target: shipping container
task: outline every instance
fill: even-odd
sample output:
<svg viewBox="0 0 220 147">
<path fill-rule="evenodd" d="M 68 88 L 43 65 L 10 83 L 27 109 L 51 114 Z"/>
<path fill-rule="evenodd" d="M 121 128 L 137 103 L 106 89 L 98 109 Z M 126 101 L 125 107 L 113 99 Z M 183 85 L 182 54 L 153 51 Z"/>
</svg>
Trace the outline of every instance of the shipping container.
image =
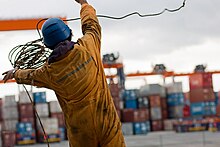
<svg viewBox="0 0 220 147">
<path fill-rule="evenodd" d="M 49 112 L 48 103 L 39 103 L 35 104 L 36 111 L 37 111 L 39 116 L 42 117 L 48 117 L 49 116 Z"/>
<path fill-rule="evenodd" d="M 167 91 L 168 94 L 177 93 L 182 93 L 183 92 L 182 83 L 183 82 L 175 82 L 173 83 L 168 84 L 164 87 L 166 87 Z"/>
<path fill-rule="evenodd" d="M 175 119 L 168 119 L 163 121 L 164 127 L 165 132 L 166 131 L 170 131 L 174 130 L 174 126 L 177 122 L 177 120 Z"/>
<path fill-rule="evenodd" d="M 51 113 L 51 118 L 57 118 L 58 122 L 58 126 L 61 127 L 65 127 L 65 124 L 64 115 L 61 111 L 60 113 Z"/>
<path fill-rule="evenodd" d="M 190 102 L 193 103 L 208 101 L 215 101 L 215 96 L 212 88 L 200 88 L 196 89 L 190 90 Z"/>
<path fill-rule="evenodd" d="M 17 123 L 16 126 L 16 144 L 21 145 L 33 144 L 36 143 L 36 139 L 35 130 L 33 128 L 31 123 Z"/>
<path fill-rule="evenodd" d="M 167 102 L 168 106 L 175 106 L 184 105 L 184 94 L 182 93 L 171 93 L 167 95 Z"/>
<path fill-rule="evenodd" d="M 205 102 L 204 105 L 204 115 L 209 116 L 215 116 L 216 114 L 216 106 L 215 102 Z"/>
<path fill-rule="evenodd" d="M 58 119 L 56 118 L 41 118 L 41 121 L 44 127 L 45 132 L 48 134 L 59 134 L 59 132 Z M 37 131 L 39 132 L 43 132 L 38 119 L 37 121 L 36 119 L 37 123 Z"/>
<path fill-rule="evenodd" d="M 140 97 L 137 99 L 138 103 L 138 108 L 148 108 L 149 106 L 149 102 L 147 97 Z"/>
<path fill-rule="evenodd" d="M 161 108 L 163 109 L 167 109 L 168 107 L 167 102 L 167 98 L 161 98 Z"/>
<path fill-rule="evenodd" d="M 125 100 L 124 103 L 126 109 L 130 109 L 129 108 L 133 109 L 137 109 L 137 100 L 135 99 L 133 100 Z"/>
<path fill-rule="evenodd" d="M 20 104 L 24 104 L 31 103 L 32 100 L 33 102 L 33 96 L 32 92 L 28 91 L 28 93 L 25 91 L 20 91 L 19 94 L 19 102 Z M 30 99 L 31 97 L 31 101 Z"/>
<path fill-rule="evenodd" d="M 18 122 L 18 120 L 4 120 L 2 123 L 2 130 L 9 131 L 16 131 L 16 125 Z"/>
<path fill-rule="evenodd" d="M 62 110 L 58 101 L 50 101 L 49 104 L 50 113 L 57 113 L 62 112 Z"/>
<path fill-rule="evenodd" d="M 150 132 L 151 131 L 150 126 L 150 122 L 148 121 L 144 122 L 137 122 L 133 123 L 133 133 L 136 135 L 142 134 L 146 134 Z"/>
<path fill-rule="evenodd" d="M 147 96 L 156 95 L 160 95 L 160 97 L 166 97 L 166 91 L 165 87 L 162 86 L 158 84 L 148 84 L 143 86 L 142 86 L 139 91 L 140 96 Z"/>
<path fill-rule="evenodd" d="M 189 75 L 189 79 L 190 89 L 193 90 L 191 89 L 204 88 L 211 88 L 213 87 L 212 78 L 212 74 L 210 73 L 197 73 L 199 74 L 194 74 L 190 76 Z"/>
<path fill-rule="evenodd" d="M 137 110 L 131 109 L 126 109 L 122 110 L 122 121 L 125 122 L 141 122 L 149 120 L 149 110 L 147 109 L 142 108 L 144 109 L 135 109 Z"/>
<path fill-rule="evenodd" d="M 46 103 L 46 92 L 35 92 L 34 94 L 33 92 L 34 103 Z"/>
<path fill-rule="evenodd" d="M 161 120 L 153 120 L 155 121 L 151 121 L 151 130 L 154 131 L 162 131 L 163 129 L 163 121 Z"/>
<path fill-rule="evenodd" d="M 3 131 L 1 132 L 2 138 L 2 147 L 14 147 L 16 143 L 16 132 L 14 131 Z"/>
<path fill-rule="evenodd" d="M 22 118 L 24 117 L 18 119 L 21 119 L 18 121 L 25 123 L 27 122 L 32 124 L 32 127 L 35 128 L 35 118 L 33 117 Z"/>
<path fill-rule="evenodd" d="M 9 119 L 18 119 L 19 115 L 18 117 L 18 109 L 16 104 L 15 106 L 11 106 L 3 107 L 2 110 L 3 114 L 3 118 L 4 120 Z"/>
<path fill-rule="evenodd" d="M 152 95 L 148 97 L 150 98 L 149 99 L 150 107 L 161 107 L 161 97 L 158 95 Z"/>
<path fill-rule="evenodd" d="M 60 127 L 59 129 L 60 133 L 60 137 L 61 141 L 67 140 L 66 128 L 64 127 Z"/>
<path fill-rule="evenodd" d="M 124 100 L 136 100 L 137 99 L 139 94 L 138 95 L 138 90 L 136 89 L 132 89 L 128 90 L 124 90 L 122 95 Z"/>
<path fill-rule="evenodd" d="M 25 103 L 21 104 L 18 104 L 19 116 L 19 118 L 29 118 L 29 117 L 33 118 L 34 116 L 34 112 L 33 105 L 30 103 L 23 104 Z"/>
<path fill-rule="evenodd" d="M 150 112 L 151 120 L 161 120 L 162 118 L 162 111 L 161 107 L 152 107 L 151 109 L 150 107 Z"/>
<path fill-rule="evenodd" d="M 133 131 L 133 123 L 122 123 L 122 131 L 124 135 L 133 135 L 134 134 Z"/>
<path fill-rule="evenodd" d="M 13 106 L 11 107 L 16 106 L 17 106 L 17 101 L 16 103 L 15 95 L 8 95 L 4 97 L 3 100 L 3 105 L 4 107 L 8 107 Z"/>
<path fill-rule="evenodd" d="M 183 118 L 183 110 L 184 106 L 182 105 L 178 105 L 180 106 L 176 106 L 168 107 L 168 112 L 169 118 Z"/>
<path fill-rule="evenodd" d="M 205 107 L 204 102 L 199 102 L 201 103 L 191 103 L 190 109 L 191 113 L 191 116 L 203 116 L 204 114 L 204 105 Z"/>
</svg>

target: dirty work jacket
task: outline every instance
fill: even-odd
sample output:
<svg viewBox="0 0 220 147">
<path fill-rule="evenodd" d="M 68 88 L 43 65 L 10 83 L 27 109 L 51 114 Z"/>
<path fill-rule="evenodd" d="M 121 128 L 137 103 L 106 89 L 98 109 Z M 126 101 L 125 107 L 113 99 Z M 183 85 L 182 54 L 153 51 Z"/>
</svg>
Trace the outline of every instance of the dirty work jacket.
<svg viewBox="0 0 220 147">
<path fill-rule="evenodd" d="M 46 63 L 43 67 L 35 70 L 32 69 L 18 70 L 15 74 L 16 83 L 33 85 L 39 87 L 45 87 L 54 90 L 58 100 L 64 113 L 69 141 L 71 147 L 124 147 L 125 145 L 121 129 L 121 124 L 115 109 L 108 87 L 100 55 L 101 39 L 101 29 L 95 11 L 91 5 L 84 4 L 81 9 L 80 13 L 82 26 L 83 37 L 77 40 L 77 44 L 74 45 L 74 49 L 68 52 L 63 59 L 50 64 Z"/>
</svg>

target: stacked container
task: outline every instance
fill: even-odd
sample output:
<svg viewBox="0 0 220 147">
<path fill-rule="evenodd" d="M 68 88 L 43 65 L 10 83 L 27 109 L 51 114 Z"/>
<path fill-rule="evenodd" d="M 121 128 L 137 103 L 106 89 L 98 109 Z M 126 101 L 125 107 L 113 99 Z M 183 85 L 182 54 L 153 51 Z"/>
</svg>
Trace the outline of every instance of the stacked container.
<svg viewBox="0 0 220 147">
<path fill-rule="evenodd" d="M 148 101 L 147 97 L 140 97 L 138 92 L 139 92 L 138 90 L 134 89 L 132 90 L 124 90 L 123 94 L 124 104 L 124 108 L 126 108 L 122 110 L 122 122 L 123 120 L 122 128 L 124 135 L 131 135 L 132 133 L 136 135 L 139 134 L 146 134 L 150 131 L 149 114 L 149 110 Z"/>
<path fill-rule="evenodd" d="M 162 86 L 158 84 L 147 84 L 149 85 L 145 85 L 140 88 L 140 96 L 148 97 L 149 103 L 149 107 L 151 123 L 151 130 L 154 131 L 159 131 L 163 130 L 163 120 L 167 118 L 168 113 L 167 112 L 166 95 L 166 89 Z"/>
<path fill-rule="evenodd" d="M 65 126 L 64 115 L 60 106 L 58 102 L 59 101 L 50 101 L 49 103 L 50 117 L 53 118 L 57 118 L 58 122 L 59 132 L 60 130 L 60 136 L 61 140 L 66 140 L 67 136 L 66 138 L 66 130 Z"/>
<path fill-rule="evenodd" d="M 40 118 L 42 122 L 44 128 L 47 134 L 49 142 L 56 142 L 60 141 L 60 137 L 59 132 L 58 122 L 57 118 L 49 118 L 49 109 L 48 104 L 46 100 L 46 93 L 44 92 L 35 92 L 37 93 L 33 93 L 33 97 L 35 105 L 36 111 L 37 111 Z M 39 121 L 37 117 L 36 120 L 37 140 L 40 144 L 41 143 L 45 142 L 44 138 L 44 134 Z"/>
<path fill-rule="evenodd" d="M 113 99 L 114 104 L 119 117 L 121 120 L 121 109 L 123 109 L 123 102 L 120 97 L 121 97 L 121 87 L 119 86 L 120 85 L 112 82 L 109 84 L 109 90 L 110 88 L 111 95 Z"/>
<path fill-rule="evenodd" d="M 21 123 L 17 123 L 16 128 L 16 144 L 21 145 L 33 144 L 37 142 L 36 141 L 35 131 L 32 125 L 32 123 L 26 122 L 22 123 L 21 121 Z"/>
<path fill-rule="evenodd" d="M 19 122 L 16 127 L 16 139 L 17 144 L 21 145 L 22 144 L 32 144 L 36 142 L 35 124 L 35 118 L 34 114 L 33 105 L 31 102 L 32 99 L 33 101 L 33 97 L 31 92 L 29 92 L 29 97 L 28 94 L 24 91 L 23 91 L 19 93 L 19 101 L 18 106 L 19 118 Z M 29 98 L 30 95 L 31 101 Z"/>
<path fill-rule="evenodd" d="M 192 74 L 189 78 L 190 84 L 190 102 L 191 104 L 190 108 L 191 112 L 191 116 L 195 117 L 202 116 L 212 116 L 216 115 L 216 111 L 215 109 L 216 105 L 212 102 L 215 102 L 215 96 L 213 90 L 212 78 L 212 74 L 208 73 L 198 73 L 193 75 Z"/>
<path fill-rule="evenodd" d="M 184 115 L 183 116 L 184 100 L 184 94 L 182 88 L 182 83 L 180 82 L 176 82 L 171 84 L 170 84 L 166 86 L 167 90 L 167 100 L 168 110 L 169 118 L 182 118 Z"/>
<path fill-rule="evenodd" d="M 16 125 L 18 122 L 18 115 L 17 102 L 15 100 L 15 95 L 8 95 L 10 96 L 5 96 L 3 100 L 2 112 L 3 116 L 2 131 L 2 141 L 3 145 L 8 146 L 14 146 L 15 142 L 15 139 Z"/>
</svg>

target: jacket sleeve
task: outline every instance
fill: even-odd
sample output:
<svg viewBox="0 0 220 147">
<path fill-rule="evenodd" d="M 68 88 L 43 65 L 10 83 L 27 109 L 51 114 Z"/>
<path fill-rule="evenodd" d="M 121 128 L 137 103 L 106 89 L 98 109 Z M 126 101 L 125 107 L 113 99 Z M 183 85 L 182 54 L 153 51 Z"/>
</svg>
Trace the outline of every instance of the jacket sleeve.
<svg viewBox="0 0 220 147">
<path fill-rule="evenodd" d="M 93 52 L 97 52 L 97 50 L 99 54 L 100 53 L 101 43 L 101 28 L 99 24 L 99 22 L 97 18 L 95 9 L 90 5 L 88 4 L 83 4 L 81 10 L 80 14 L 82 27 L 82 32 L 84 36 L 81 38 L 84 43 L 85 41 L 87 45 L 86 48 L 91 51 Z M 93 47 L 89 46 L 89 44 L 91 44 L 96 45 Z M 91 50 L 96 50 L 94 51 Z"/>
<path fill-rule="evenodd" d="M 48 82 L 49 78 L 49 77 L 45 66 L 42 67 L 38 69 L 21 69 L 20 71 L 20 69 L 16 71 L 14 77 L 16 81 L 18 84 L 22 84 L 33 85 L 33 86 L 49 88 L 50 90 L 49 81 Z"/>
</svg>

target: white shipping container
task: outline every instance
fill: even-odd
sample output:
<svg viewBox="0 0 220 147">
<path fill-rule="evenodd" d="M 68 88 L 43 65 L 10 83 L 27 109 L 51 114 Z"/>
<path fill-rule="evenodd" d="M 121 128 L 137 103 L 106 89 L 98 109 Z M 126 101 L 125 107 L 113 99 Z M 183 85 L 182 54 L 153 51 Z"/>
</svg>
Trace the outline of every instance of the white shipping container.
<svg viewBox="0 0 220 147">
<path fill-rule="evenodd" d="M 167 97 L 166 96 L 166 91 L 164 87 L 158 84 L 149 84 L 145 85 L 141 87 L 140 88 L 139 93 L 141 97 L 153 95 L 159 95 L 163 98 Z"/>
<path fill-rule="evenodd" d="M 36 106 L 35 107 L 39 116 L 42 117 L 49 117 L 49 111 L 48 104 L 46 103 L 38 103 L 34 105 Z"/>
<path fill-rule="evenodd" d="M 161 107 L 152 107 L 150 110 L 151 116 L 151 120 L 161 120 L 162 118 L 162 112 Z"/>
<path fill-rule="evenodd" d="M 50 103 L 49 101 L 49 106 L 51 114 L 52 113 L 57 113 L 62 112 L 62 110 L 58 101 L 51 101 Z"/>
<path fill-rule="evenodd" d="M 47 135 L 48 134 L 58 134 L 59 132 L 58 119 L 56 118 L 42 118 L 41 121 L 43 125 L 44 129 Z M 42 129 L 40 125 L 38 118 L 37 121 L 37 126 L 38 130 L 42 131 Z"/>
<path fill-rule="evenodd" d="M 17 101 L 16 103 L 15 95 L 8 95 L 4 97 L 3 100 L 3 106 L 7 107 L 10 106 L 17 106 Z"/>
<path fill-rule="evenodd" d="M 28 94 L 26 91 L 23 91 L 19 92 L 19 103 L 23 104 L 27 103 L 31 103 L 30 98 L 29 97 L 30 95 L 32 102 L 33 100 L 33 96 L 32 92 L 28 91 Z M 29 96 L 28 95 L 29 92 Z"/>
<path fill-rule="evenodd" d="M 168 94 L 177 93 L 183 93 L 182 82 L 174 82 L 176 83 L 171 83 L 166 85 L 167 92 Z"/>
<path fill-rule="evenodd" d="M 4 120 L 2 124 L 2 130 L 3 130 L 6 131 L 4 130 L 11 131 L 16 131 L 16 125 L 18 122 L 18 120 Z"/>
<path fill-rule="evenodd" d="M 131 123 L 122 123 L 122 131 L 124 135 L 133 135 L 133 124 Z"/>
<path fill-rule="evenodd" d="M 175 119 L 167 119 L 169 120 L 164 120 L 164 130 L 169 131 L 175 130 L 174 129 L 174 124 L 178 121 Z"/>
<path fill-rule="evenodd" d="M 17 106 L 10 106 L 6 107 L 2 107 L 3 117 L 4 120 L 11 119 L 18 119 L 19 115 L 18 116 L 18 111 Z"/>
</svg>

